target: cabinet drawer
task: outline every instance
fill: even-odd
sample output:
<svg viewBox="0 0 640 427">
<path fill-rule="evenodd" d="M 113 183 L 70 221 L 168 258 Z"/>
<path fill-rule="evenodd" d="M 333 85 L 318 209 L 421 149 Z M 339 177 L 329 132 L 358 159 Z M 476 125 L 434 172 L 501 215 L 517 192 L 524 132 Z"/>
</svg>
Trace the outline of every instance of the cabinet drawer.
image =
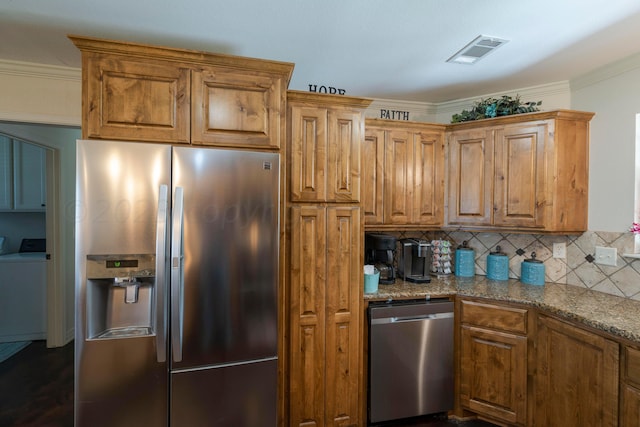
<svg viewBox="0 0 640 427">
<path fill-rule="evenodd" d="M 640 387 L 640 350 L 630 347 L 625 347 L 624 356 L 624 374 L 628 382 L 633 383 L 636 387 Z"/>
<path fill-rule="evenodd" d="M 527 334 L 527 310 L 513 307 L 496 305 L 462 300 L 460 306 L 460 317 L 463 323 L 521 334 Z"/>
</svg>

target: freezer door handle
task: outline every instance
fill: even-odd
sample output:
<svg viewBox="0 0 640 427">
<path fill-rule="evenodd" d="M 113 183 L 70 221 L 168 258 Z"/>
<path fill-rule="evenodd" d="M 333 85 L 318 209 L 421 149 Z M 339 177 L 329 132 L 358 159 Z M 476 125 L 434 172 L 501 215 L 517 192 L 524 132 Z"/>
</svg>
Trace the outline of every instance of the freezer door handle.
<svg viewBox="0 0 640 427">
<path fill-rule="evenodd" d="M 171 250 L 171 341 L 173 362 L 179 362 L 182 360 L 183 316 L 183 292 L 184 294 L 183 277 L 183 212 L 184 200 L 182 187 L 176 187 L 174 197 Z"/>
<path fill-rule="evenodd" d="M 166 308 L 166 285 L 167 281 L 166 272 L 166 257 L 167 227 L 168 189 L 168 185 L 160 185 L 158 201 L 156 231 L 156 287 L 155 291 L 156 305 L 155 327 L 156 331 L 156 344 L 157 362 L 166 362 L 166 339 L 167 335 Z"/>
</svg>

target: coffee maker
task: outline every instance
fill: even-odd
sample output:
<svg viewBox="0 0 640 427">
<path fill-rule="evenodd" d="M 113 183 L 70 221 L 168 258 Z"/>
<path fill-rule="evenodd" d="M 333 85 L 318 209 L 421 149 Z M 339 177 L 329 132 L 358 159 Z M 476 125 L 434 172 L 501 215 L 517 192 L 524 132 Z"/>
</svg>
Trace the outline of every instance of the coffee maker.
<svg viewBox="0 0 640 427">
<path fill-rule="evenodd" d="M 365 264 L 370 264 L 374 265 L 376 269 L 380 271 L 379 283 L 384 284 L 391 284 L 395 283 L 396 274 L 393 265 L 394 256 L 396 248 L 397 241 L 394 236 L 380 233 L 365 233 Z"/>
<path fill-rule="evenodd" d="M 400 277 L 403 277 L 406 281 L 418 283 L 427 283 L 431 281 L 430 276 L 430 272 L 432 256 L 432 250 L 430 242 L 423 240 L 410 238 L 400 239 L 400 247 L 398 267 Z"/>
</svg>

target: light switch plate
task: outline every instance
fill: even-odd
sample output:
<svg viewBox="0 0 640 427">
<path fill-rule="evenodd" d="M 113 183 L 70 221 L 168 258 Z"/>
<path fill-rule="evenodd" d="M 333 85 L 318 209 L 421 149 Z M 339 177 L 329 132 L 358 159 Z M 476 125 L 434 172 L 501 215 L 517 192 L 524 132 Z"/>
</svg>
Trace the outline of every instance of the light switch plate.
<svg viewBox="0 0 640 427">
<path fill-rule="evenodd" d="M 617 249 L 615 248 L 595 246 L 595 263 L 603 265 L 617 266 Z"/>
</svg>

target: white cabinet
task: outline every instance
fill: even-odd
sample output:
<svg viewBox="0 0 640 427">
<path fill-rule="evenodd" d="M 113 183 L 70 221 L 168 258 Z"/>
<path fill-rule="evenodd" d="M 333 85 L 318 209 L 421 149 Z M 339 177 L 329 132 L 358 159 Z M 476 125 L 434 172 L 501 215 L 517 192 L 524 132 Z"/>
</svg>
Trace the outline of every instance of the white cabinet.
<svg viewBox="0 0 640 427">
<path fill-rule="evenodd" d="M 6 137 L 0 135 L 0 210 L 9 210 L 13 208 L 13 157 L 12 140 Z"/>
<path fill-rule="evenodd" d="M 0 256 L 0 343 L 9 342 L 46 339 L 46 272 L 47 262 L 45 253 L 25 253 L 23 254 L 13 254 Z"/>
<path fill-rule="evenodd" d="M 0 210 L 7 211 L 44 211 L 46 203 L 46 150 L 33 144 L 11 139 L 5 136 L 0 136 Z"/>
</svg>

